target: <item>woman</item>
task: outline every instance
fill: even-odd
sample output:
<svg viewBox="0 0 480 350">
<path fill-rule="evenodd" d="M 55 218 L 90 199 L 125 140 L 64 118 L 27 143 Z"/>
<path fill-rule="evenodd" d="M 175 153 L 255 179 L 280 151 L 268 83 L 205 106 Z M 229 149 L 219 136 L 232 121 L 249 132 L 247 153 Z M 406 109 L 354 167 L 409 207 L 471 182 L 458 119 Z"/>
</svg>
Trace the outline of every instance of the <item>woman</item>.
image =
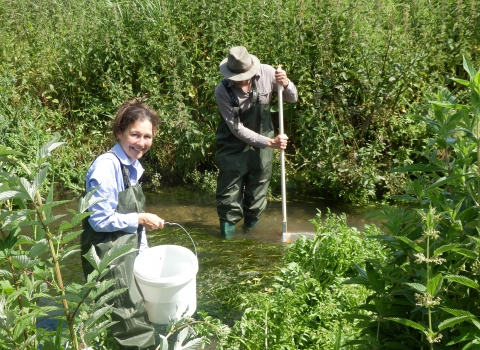
<svg viewBox="0 0 480 350">
<path fill-rule="evenodd" d="M 159 126 L 160 121 L 156 112 L 140 101 L 134 100 L 122 103 L 113 122 L 113 133 L 117 143 L 112 149 L 96 158 L 89 168 L 86 178 L 86 192 L 99 185 L 94 195 L 105 200 L 88 209 L 94 213 L 84 221 L 84 231 L 81 238 L 82 248 L 82 266 L 86 278 L 94 269 L 83 256 L 94 246 L 100 258 L 113 246 L 131 244 L 141 252 L 148 248 L 145 230 L 162 229 L 165 221 L 153 213 L 144 213 L 145 198 L 140 186 L 139 180 L 144 171 L 139 160 L 150 148 Z M 112 289 L 129 288 L 113 300 L 114 310 L 112 314 L 113 321 L 118 321 L 110 329 L 121 349 L 150 349 L 154 347 L 154 329 L 148 319 L 143 300 L 134 279 L 133 268 L 136 252 L 117 258 L 104 278 L 116 280 Z"/>
</svg>

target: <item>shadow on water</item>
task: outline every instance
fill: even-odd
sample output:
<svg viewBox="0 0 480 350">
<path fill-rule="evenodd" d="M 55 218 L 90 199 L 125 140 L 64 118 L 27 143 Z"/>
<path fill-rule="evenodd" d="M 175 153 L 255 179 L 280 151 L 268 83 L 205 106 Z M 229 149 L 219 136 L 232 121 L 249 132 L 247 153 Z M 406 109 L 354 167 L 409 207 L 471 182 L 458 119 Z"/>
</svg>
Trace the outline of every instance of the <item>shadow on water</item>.
<svg viewBox="0 0 480 350">
<path fill-rule="evenodd" d="M 195 243 L 198 255 L 199 269 L 197 276 L 197 312 L 201 311 L 230 325 L 241 316 L 240 304 L 241 294 L 247 291 L 264 291 L 272 282 L 274 276 L 278 273 L 287 243 L 282 243 L 282 211 L 281 202 L 270 201 L 258 225 L 248 233 L 243 233 L 241 221 L 237 226 L 237 233 L 232 239 L 226 240 L 220 234 L 215 200 L 212 196 L 182 188 L 165 188 L 158 192 L 146 192 L 147 202 L 146 211 L 157 214 L 166 221 L 177 223 L 184 227 Z M 292 242 L 301 234 L 312 238 L 314 234 L 314 225 L 309 222 L 320 210 L 323 217 L 329 210 L 336 214 L 346 213 L 348 225 L 363 231 L 364 225 L 369 223 L 362 218 L 375 208 L 360 208 L 328 202 L 313 198 L 296 198 L 291 194 L 287 203 L 287 230 L 291 235 Z M 173 226 L 149 232 L 148 237 L 149 245 L 174 244 L 194 250 L 190 239 L 181 228 Z M 68 259 L 64 268 L 67 270 L 66 282 L 84 283 L 79 255 Z M 57 210 L 64 213 L 71 208 L 77 209 L 78 200 L 75 199 L 66 206 Z"/>
</svg>

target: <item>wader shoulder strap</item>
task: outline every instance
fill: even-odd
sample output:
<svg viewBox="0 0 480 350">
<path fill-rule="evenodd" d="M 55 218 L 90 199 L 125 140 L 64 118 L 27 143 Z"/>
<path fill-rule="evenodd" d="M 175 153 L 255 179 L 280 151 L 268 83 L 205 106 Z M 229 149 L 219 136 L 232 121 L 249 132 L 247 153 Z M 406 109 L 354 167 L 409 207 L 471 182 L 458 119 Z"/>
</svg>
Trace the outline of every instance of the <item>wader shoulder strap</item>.
<svg viewBox="0 0 480 350">
<path fill-rule="evenodd" d="M 233 106 L 234 126 L 234 130 L 238 130 L 238 124 L 240 112 L 239 102 L 238 99 L 234 94 L 231 88 L 229 87 L 228 83 L 228 79 L 223 79 L 222 82 L 230 98 L 231 102 Z"/>
<path fill-rule="evenodd" d="M 106 153 L 112 153 L 119 161 L 121 167 L 123 180 L 125 189 L 131 187 L 130 179 L 129 176 L 130 176 L 128 168 L 124 165 L 122 163 L 120 160 L 113 151 L 109 151 Z M 98 157 L 98 155 L 90 164 L 90 167 Z M 84 195 L 86 195 L 86 187 L 84 190 Z"/>
<path fill-rule="evenodd" d="M 256 83 L 254 78 L 252 78 L 252 95 L 253 93 L 252 100 L 252 104 L 253 106 L 257 103 L 259 94 L 258 93 L 256 86 Z"/>
<path fill-rule="evenodd" d="M 120 164 L 121 168 L 124 185 L 125 189 L 131 187 L 130 177 L 129 179 L 130 174 L 128 169 L 120 160 L 113 151 L 108 151 L 108 153 L 112 153 L 118 160 Z"/>
</svg>

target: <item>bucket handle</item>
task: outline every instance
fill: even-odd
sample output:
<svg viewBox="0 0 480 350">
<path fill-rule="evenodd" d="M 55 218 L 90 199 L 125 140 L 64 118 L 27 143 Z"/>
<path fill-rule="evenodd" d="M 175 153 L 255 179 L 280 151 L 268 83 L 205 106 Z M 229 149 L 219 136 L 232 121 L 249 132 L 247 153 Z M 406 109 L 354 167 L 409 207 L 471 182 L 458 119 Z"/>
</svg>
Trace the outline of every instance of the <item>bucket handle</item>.
<svg viewBox="0 0 480 350">
<path fill-rule="evenodd" d="M 166 222 L 165 220 L 164 225 L 173 226 L 177 226 L 181 228 L 187 235 L 190 239 L 193 245 L 195 254 L 198 258 L 196 247 L 196 246 L 191 236 L 190 235 L 180 224 L 172 222 Z"/>
</svg>

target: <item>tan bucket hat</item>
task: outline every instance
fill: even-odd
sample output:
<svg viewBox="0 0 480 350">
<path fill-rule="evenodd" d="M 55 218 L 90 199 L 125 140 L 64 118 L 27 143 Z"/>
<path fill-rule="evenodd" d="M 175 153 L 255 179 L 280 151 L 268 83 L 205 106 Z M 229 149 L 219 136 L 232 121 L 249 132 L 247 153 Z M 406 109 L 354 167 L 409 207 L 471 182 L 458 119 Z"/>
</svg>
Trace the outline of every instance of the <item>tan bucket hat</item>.
<svg viewBox="0 0 480 350">
<path fill-rule="evenodd" d="M 258 58 L 254 55 L 250 55 L 245 47 L 241 46 L 237 46 L 231 48 L 229 52 L 228 57 L 221 61 L 219 68 L 220 71 L 223 76 L 233 81 L 241 81 L 248 80 L 256 74 L 260 67 L 260 62 Z"/>
</svg>

